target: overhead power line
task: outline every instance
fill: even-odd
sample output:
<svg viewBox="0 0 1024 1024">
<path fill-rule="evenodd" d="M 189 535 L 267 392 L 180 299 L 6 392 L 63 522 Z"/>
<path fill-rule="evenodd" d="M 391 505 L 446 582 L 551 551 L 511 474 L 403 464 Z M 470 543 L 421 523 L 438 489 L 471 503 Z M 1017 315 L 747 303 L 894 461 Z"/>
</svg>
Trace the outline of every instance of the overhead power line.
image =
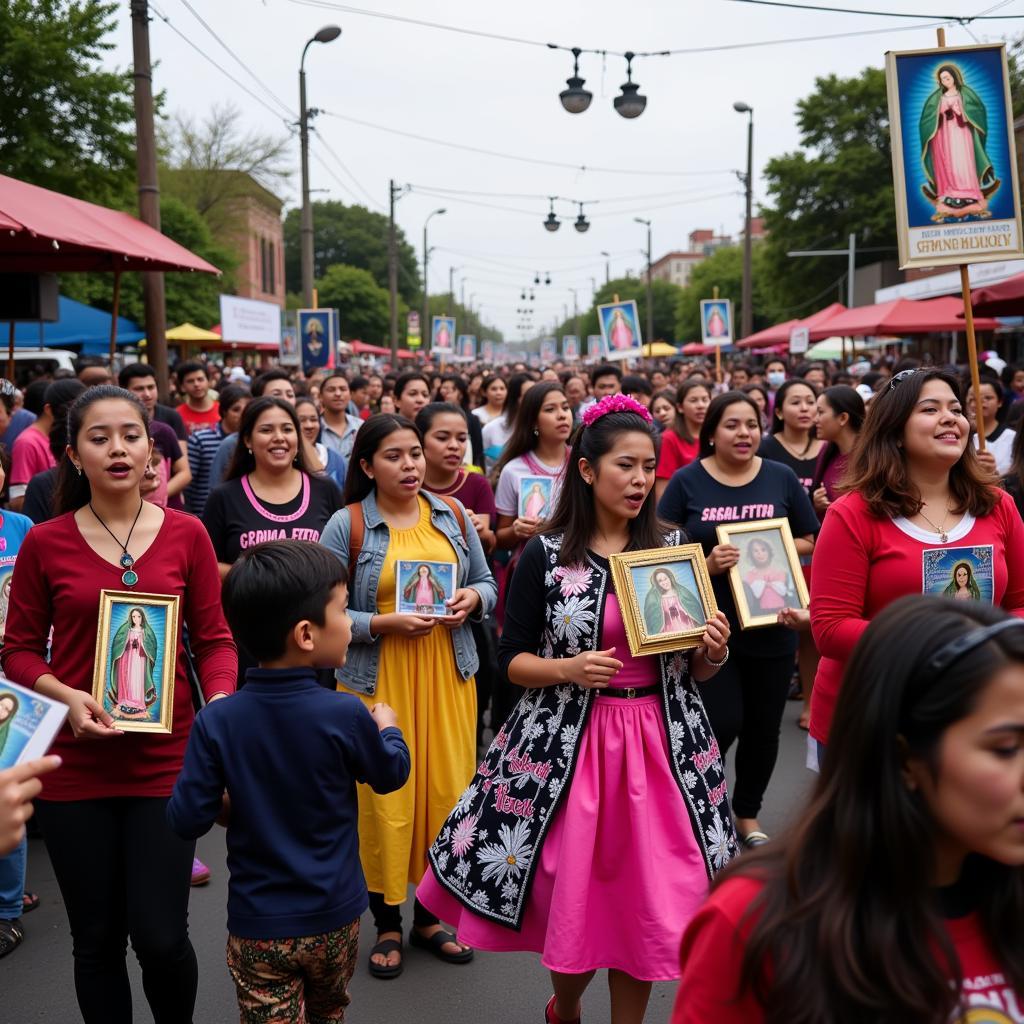
<svg viewBox="0 0 1024 1024">
<path fill-rule="evenodd" d="M 851 14 L 878 17 L 888 17 L 927 20 L 939 20 L 949 23 L 958 23 L 963 25 L 980 20 L 1024 20 L 1024 15 L 1012 14 L 943 15 L 935 14 L 921 14 L 902 12 L 859 9 L 796 3 L 785 0 L 731 0 L 737 2 L 766 6 L 787 8 L 810 12 L 821 12 Z"/>
</svg>

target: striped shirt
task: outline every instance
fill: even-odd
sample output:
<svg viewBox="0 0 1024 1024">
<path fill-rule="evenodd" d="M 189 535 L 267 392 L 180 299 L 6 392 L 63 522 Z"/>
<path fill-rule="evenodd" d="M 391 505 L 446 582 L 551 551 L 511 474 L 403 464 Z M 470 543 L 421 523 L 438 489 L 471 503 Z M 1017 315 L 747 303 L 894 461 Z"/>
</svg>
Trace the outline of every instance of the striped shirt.
<svg viewBox="0 0 1024 1024">
<path fill-rule="evenodd" d="M 184 491 L 186 510 L 200 517 L 203 513 L 209 493 L 213 485 L 221 481 L 211 481 L 211 472 L 215 456 L 225 436 L 222 426 L 219 422 L 215 427 L 199 430 L 189 436 L 187 441 L 188 459 L 192 474 L 192 482 Z"/>
</svg>

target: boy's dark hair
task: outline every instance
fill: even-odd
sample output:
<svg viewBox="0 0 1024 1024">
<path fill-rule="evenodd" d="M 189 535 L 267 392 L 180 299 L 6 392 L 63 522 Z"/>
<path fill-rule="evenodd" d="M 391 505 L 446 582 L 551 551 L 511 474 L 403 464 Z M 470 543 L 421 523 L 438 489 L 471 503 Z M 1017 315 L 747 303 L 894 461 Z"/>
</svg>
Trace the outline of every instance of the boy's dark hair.
<svg viewBox="0 0 1024 1024">
<path fill-rule="evenodd" d="M 183 386 L 185 378 L 190 374 L 194 373 L 201 372 L 209 378 L 209 374 L 205 365 L 201 362 L 197 360 L 187 360 L 179 363 L 175 369 L 175 379 L 179 387 Z"/>
<path fill-rule="evenodd" d="M 590 374 L 590 379 L 592 384 L 601 377 L 610 376 L 614 376 L 621 383 L 623 379 L 623 374 L 619 367 L 609 364 L 602 364 L 595 367 Z"/>
<path fill-rule="evenodd" d="M 369 379 L 363 376 L 355 376 L 350 382 L 350 390 L 353 391 L 364 390 L 368 388 L 370 383 Z"/>
<path fill-rule="evenodd" d="M 348 582 L 347 568 L 337 557 L 321 545 L 309 541 L 285 540 L 259 544 L 243 552 L 224 579 L 222 590 L 222 603 L 227 621 L 237 642 L 260 663 L 280 658 L 285 653 L 288 633 L 302 620 L 309 620 L 321 626 L 325 624 L 325 610 L 334 589 Z"/>
<path fill-rule="evenodd" d="M 29 384 L 23 391 L 23 407 L 37 417 L 44 412 L 45 394 L 52 381 L 47 379 L 38 379 Z"/>
<path fill-rule="evenodd" d="M 625 394 L 629 395 L 639 393 L 649 396 L 653 396 L 653 387 L 647 379 L 638 375 L 627 375 L 622 378 L 622 389 Z"/>
<path fill-rule="evenodd" d="M 283 380 L 291 383 L 291 374 L 282 368 L 272 368 L 257 376 L 252 382 L 251 391 L 254 398 L 261 397 L 265 389 L 272 381 L 279 380 Z"/>
<path fill-rule="evenodd" d="M 219 390 L 218 409 L 219 415 L 222 420 L 230 410 L 232 406 L 242 399 L 252 397 L 249 388 L 239 384 L 227 384 Z"/>
<path fill-rule="evenodd" d="M 137 362 L 126 365 L 120 371 L 118 375 L 118 384 L 123 389 L 128 389 L 132 380 L 150 377 L 155 378 L 155 370 L 151 365 Z"/>
</svg>

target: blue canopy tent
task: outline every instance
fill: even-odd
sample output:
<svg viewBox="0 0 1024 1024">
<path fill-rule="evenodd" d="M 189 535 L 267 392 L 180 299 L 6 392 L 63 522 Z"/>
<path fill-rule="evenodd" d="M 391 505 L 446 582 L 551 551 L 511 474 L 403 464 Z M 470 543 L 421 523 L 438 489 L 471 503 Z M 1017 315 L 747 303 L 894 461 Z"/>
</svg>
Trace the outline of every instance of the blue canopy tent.
<svg viewBox="0 0 1024 1024">
<path fill-rule="evenodd" d="M 15 346 L 22 348 L 77 348 L 83 355 L 107 354 L 110 342 L 111 314 L 88 306 L 64 296 L 59 296 L 58 321 L 50 323 L 16 323 L 15 328 Z M 117 344 L 121 346 L 141 340 L 146 334 L 134 322 L 124 317 L 117 317 Z"/>
</svg>

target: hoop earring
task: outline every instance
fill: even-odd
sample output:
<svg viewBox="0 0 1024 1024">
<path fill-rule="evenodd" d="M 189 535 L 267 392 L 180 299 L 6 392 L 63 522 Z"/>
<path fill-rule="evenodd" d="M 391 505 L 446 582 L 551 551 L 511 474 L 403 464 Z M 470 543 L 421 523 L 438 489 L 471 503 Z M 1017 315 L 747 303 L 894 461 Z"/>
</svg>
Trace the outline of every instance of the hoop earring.
<svg viewBox="0 0 1024 1024">
<path fill-rule="evenodd" d="M 533 432 L 534 436 L 540 437 L 539 436 L 539 429 L 535 428 L 534 428 Z"/>
<path fill-rule="evenodd" d="M 76 468 L 77 474 L 80 478 L 82 474 L 82 468 L 81 466 L 76 464 L 75 468 Z"/>
</svg>

